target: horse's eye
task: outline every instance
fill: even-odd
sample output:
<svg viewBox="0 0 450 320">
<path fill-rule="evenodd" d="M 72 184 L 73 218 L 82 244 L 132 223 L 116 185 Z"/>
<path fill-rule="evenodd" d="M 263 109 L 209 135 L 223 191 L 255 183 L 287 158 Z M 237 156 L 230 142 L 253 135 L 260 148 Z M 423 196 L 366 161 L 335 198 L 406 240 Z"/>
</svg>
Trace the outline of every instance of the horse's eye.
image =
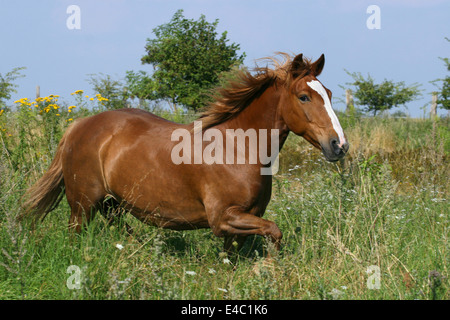
<svg viewBox="0 0 450 320">
<path fill-rule="evenodd" d="M 310 100 L 308 96 L 306 95 L 301 95 L 299 98 L 300 101 L 304 103 L 307 102 L 311 101 Z"/>
</svg>

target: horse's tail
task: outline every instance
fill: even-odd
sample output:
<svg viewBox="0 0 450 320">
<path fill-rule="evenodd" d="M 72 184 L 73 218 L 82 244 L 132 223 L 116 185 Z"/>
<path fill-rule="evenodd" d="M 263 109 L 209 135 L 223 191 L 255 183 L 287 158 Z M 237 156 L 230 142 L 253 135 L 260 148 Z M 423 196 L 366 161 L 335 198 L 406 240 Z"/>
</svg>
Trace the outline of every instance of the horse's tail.
<svg viewBox="0 0 450 320">
<path fill-rule="evenodd" d="M 57 207 L 64 194 L 64 180 L 62 166 L 62 155 L 67 137 L 73 126 L 73 123 L 65 133 L 60 141 L 54 158 L 48 170 L 36 183 L 27 190 L 23 198 L 25 201 L 22 206 L 22 211 L 17 218 L 19 221 L 32 216 L 36 222 L 39 218 L 44 219 L 46 215 Z"/>
</svg>

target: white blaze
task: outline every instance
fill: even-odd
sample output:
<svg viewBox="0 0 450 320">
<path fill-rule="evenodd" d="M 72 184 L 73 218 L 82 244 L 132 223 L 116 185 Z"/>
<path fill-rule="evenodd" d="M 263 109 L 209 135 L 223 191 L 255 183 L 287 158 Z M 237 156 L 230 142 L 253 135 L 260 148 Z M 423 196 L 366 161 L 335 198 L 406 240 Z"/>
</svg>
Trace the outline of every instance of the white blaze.
<svg viewBox="0 0 450 320">
<path fill-rule="evenodd" d="M 342 128 L 337 117 L 332 108 L 331 103 L 331 102 L 325 89 L 322 84 L 318 81 L 317 80 L 314 80 L 307 82 L 307 85 L 317 92 L 322 98 L 323 99 L 325 108 L 331 120 L 333 128 L 338 135 L 339 139 L 339 147 L 342 147 L 343 145 L 346 141 Z"/>
</svg>

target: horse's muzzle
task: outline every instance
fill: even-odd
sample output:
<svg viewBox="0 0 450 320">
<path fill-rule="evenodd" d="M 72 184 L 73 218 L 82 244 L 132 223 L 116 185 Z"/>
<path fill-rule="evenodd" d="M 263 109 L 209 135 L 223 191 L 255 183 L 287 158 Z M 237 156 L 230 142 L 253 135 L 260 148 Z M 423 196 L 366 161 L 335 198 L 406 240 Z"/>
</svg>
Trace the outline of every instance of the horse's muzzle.
<svg viewBox="0 0 450 320">
<path fill-rule="evenodd" d="M 349 149 L 349 145 L 347 141 L 341 146 L 339 146 L 339 139 L 335 138 L 332 138 L 329 142 L 329 144 L 324 146 L 322 144 L 322 151 L 324 155 L 328 161 L 333 162 L 338 160 L 345 156 Z"/>
</svg>

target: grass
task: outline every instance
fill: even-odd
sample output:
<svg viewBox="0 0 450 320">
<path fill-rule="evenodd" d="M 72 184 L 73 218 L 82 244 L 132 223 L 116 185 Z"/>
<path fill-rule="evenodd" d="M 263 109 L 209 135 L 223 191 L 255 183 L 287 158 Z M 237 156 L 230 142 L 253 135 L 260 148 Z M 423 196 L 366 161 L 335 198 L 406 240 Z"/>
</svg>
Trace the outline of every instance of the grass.
<svg viewBox="0 0 450 320">
<path fill-rule="evenodd" d="M 2 150 L 0 168 L 0 299 L 392 299 L 449 299 L 448 184 L 449 125 L 448 120 L 440 120 L 434 128 L 429 120 L 376 118 L 342 122 L 351 146 L 351 152 L 342 163 L 330 164 L 302 138 L 290 135 L 280 156 L 280 171 L 274 178 L 272 199 L 264 217 L 277 223 L 284 235 L 282 249 L 271 264 L 265 264 L 263 257 L 270 247 L 261 237 L 250 237 L 239 254 L 229 259 L 222 251 L 223 242 L 207 229 L 182 232 L 160 229 L 144 225 L 129 215 L 124 220 L 135 229 L 133 237 L 128 235 L 123 224 L 111 226 L 99 215 L 81 235 L 71 236 L 67 229 L 69 207 L 65 200 L 34 230 L 15 221 L 24 189 L 42 174 L 48 164 L 49 154 L 34 158 L 31 148 L 21 156 L 27 164 L 13 166 L 9 156 L 21 145 L 17 140 Z M 13 136 L 21 130 L 16 126 Z M 371 282 L 377 276 L 380 282 Z"/>
</svg>

